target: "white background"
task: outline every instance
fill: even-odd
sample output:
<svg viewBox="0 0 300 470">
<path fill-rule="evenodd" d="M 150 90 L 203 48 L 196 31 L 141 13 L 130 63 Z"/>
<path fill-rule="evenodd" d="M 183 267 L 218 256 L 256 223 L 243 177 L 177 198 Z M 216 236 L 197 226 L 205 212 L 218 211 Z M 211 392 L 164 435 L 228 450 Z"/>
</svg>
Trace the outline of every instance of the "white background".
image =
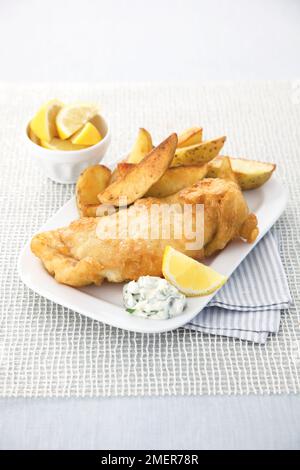
<svg viewBox="0 0 300 470">
<path fill-rule="evenodd" d="M 300 79 L 300 1 L 294 0 L 47 0 L 0 0 L 0 80 L 13 82 L 54 81 L 133 81 L 255 79 Z M 0 399 L 0 448 L 157 448 L 181 449 L 248 448 L 300 448 L 300 408 L 298 396 L 256 397 L 184 397 L 60 400 Z"/>
<path fill-rule="evenodd" d="M 267 79 L 294 78 L 300 76 L 299 48 L 300 44 L 300 2 L 295 0 L 103 0 L 0 0 L 1 79 L 12 81 L 128 81 L 212 79 Z"/>
</svg>

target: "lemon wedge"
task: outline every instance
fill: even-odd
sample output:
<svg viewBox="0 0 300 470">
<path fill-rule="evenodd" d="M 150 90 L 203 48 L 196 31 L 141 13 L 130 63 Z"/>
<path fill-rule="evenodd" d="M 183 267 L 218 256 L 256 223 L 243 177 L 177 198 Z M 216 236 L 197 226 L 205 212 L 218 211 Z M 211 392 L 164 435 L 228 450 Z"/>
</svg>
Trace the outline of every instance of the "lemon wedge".
<svg viewBox="0 0 300 470">
<path fill-rule="evenodd" d="M 40 140 L 32 130 L 29 126 L 28 133 L 28 135 L 32 142 L 33 142 L 38 145 L 40 145 Z"/>
<path fill-rule="evenodd" d="M 57 136 L 56 121 L 56 117 L 63 105 L 62 103 L 57 100 L 51 100 L 43 105 L 36 114 L 32 120 L 30 124 L 30 128 L 33 133 L 40 139 L 46 141 L 50 141 L 53 137 Z"/>
<path fill-rule="evenodd" d="M 69 151 L 79 150 L 87 147 L 88 146 L 80 145 L 76 145 L 71 142 L 67 140 L 62 140 L 58 138 L 54 138 L 49 141 L 41 140 L 41 146 L 48 149 L 53 150 L 71 150 Z"/>
<path fill-rule="evenodd" d="M 102 137 L 98 130 L 94 125 L 89 122 L 87 122 L 83 127 L 83 128 L 77 131 L 70 139 L 70 140 L 73 144 L 80 145 L 90 146 L 96 144 L 102 140 Z"/>
<path fill-rule="evenodd" d="M 56 124 L 58 131 L 59 137 L 64 140 L 68 138 L 80 129 L 92 118 L 98 113 L 98 109 L 95 105 L 87 104 L 73 104 L 63 107 L 58 114 L 56 118 Z"/>
<path fill-rule="evenodd" d="M 227 281 L 226 277 L 207 266 L 181 253 L 170 246 L 167 246 L 164 250 L 162 271 L 164 276 L 171 284 L 175 286 L 183 293 L 188 296 L 204 296 L 210 294 L 222 286 Z"/>
</svg>

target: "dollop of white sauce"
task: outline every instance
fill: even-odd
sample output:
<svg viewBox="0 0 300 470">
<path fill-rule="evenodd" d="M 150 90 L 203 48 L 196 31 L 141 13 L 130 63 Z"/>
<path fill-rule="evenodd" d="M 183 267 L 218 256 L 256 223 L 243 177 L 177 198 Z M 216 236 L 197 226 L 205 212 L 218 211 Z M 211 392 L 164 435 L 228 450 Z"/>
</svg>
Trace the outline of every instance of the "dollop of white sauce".
<svg viewBox="0 0 300 470">
<path fill-rule="evenodd" d="M 166 280 L 159 277 L 149 276 L 142 276 L 136 281 L 132 281 L 124 285 L 123 290 L 123 295 L 124 305 L 127 312 L 134 315 L 150 319 L 168 319 L 176 316 L 182 313 L 187 303 L 185 295 L 180 292 L 177 288 L 172 285 Z"/>
</svg>

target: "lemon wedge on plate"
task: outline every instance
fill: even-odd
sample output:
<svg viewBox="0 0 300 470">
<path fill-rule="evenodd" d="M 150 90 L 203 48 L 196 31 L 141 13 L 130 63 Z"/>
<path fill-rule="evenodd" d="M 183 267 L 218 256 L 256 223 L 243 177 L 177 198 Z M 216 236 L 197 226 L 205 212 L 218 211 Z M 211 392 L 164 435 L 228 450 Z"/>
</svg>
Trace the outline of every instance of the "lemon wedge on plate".
<svg viewBox="0 0 300 470">
<path fill-rule="evenodd" d="M 46 141 L 50 141 L 53 137 L 57 136 L 56 121 L 56 117 L 63 105 L 62 103 L 57 100 L 51 100 L 43 105 L 36 114 L 32 120 L 30 124 L 30 128 L 34 135 L 40 139 Z"/>
<path fill-rule="evenodd" d="M 226 277 L 207 266 L 189 257 L 169 246 L 167 246 L 164 252 L 162 269 L 164 277 L 173 285 L 177 287 L 181 292 L 188 296 L 204 296 L 212 293 L 223 285 L 227 281 Z"/>
<path fill-rule="evenodd" d="M 102 140 L 102 137 L 98 130 L 92 123 L 88 122 L 83 126 L 83 128 L 77 131 L 70 139 L 70 140 L 73 144 L 80 145 L 90 146 L 96 144 Z"/>
<path fill-rule="evenodd" d="M 41 139 L 41 143 L 42 147 L 52 150 L 68 150 L 73 151 L 82 149 L 87 147 L 83 145 L 76 145 L 71 142 L 67 140 L 62 140 L 58 138 L 54 138 L 49 141 L 50 142 L 42 140 Z"/>
<path fill-rule="evenodd" d="M 78 104 L 73 104 L 63 107 L 58 114 L 56 118 L 56 124 L 58 131 L 59 137 L 62 139 L 67 139 L 80 129 L 92 118 L 98 113 L 98 109 L 95 105 L 89 104 L 80 103 Z"/>
</svg>

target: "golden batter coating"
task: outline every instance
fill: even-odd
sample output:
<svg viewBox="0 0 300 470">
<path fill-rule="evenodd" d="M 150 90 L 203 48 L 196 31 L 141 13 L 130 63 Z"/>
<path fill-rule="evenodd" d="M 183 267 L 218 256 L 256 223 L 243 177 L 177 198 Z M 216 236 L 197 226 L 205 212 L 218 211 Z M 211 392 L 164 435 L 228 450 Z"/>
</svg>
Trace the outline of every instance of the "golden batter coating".
<svg viewBox="0 0 300 470">
<path fill-rule="evenodd" d="M 96 218 L 82 218 L 71 223 L 68 227 L 39 234 L 33 237 L 31 244 L 32 252 L 40 258 L 48 272 L 59 282 L 77 287 L 93 284 L 99 285 L 105 279 L 112 282 L 120 282 L 128 280 L 135 280 L 144 275 L 162 276 L 162 260 L 164 249 L 168 245 L 196 259 L 202 259 L 222 249 L 234 238 L 240 237 L 251 243 L 258 236 L 257 220 L 254 214 L 249 213 L 248 207 L 240 189 L 235 182 L 221 179 L 212 179 L 208 178 L 167 198 L 162 199 L 148 198 L 141 199 L 127 209 L 122 209 L 114 214 Z M 192 204 L 192 228 L 196 227 L 196 204 L 204 204 L 204 234 L 202 244 L 191 250 L 189 244 L 196 239 L 190 240 L 179 225 L 183 223 L 183 218 L 173 217 L 169 219 L 160 214 L 158 220 L 152 223 L 150 212 L 154 203 L 159 206 L 167 204 L 177 204 L 178 211 L 185 204 Z M 122 223 L 126 217 L 132 232 L 125 235 Z M 154 238 L 149 236 L 153 230 L 158 237 Z M 177 238 L 180 228 L 183 236 Z M 162 235 L 169 231 L 167 237 Z"/>
</svg>

